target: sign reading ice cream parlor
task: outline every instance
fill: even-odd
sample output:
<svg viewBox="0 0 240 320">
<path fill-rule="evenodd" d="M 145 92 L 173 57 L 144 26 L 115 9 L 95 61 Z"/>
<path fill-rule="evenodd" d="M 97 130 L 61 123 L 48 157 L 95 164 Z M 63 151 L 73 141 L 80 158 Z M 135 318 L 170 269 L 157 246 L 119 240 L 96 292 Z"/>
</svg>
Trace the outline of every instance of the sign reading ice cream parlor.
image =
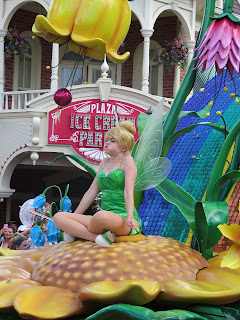
<svg viewBox="0 0 240 320">
<path fill-rule="evenodd" d="M 111 128 L 115 126 L 116 120 L 114 109 L 117 114 L 119 122 L 126 120 L 132 121 L 137 128 L 137 118 L 140 113 L 145 113 L 145 110 L 134 105 L 124 102 L 112 100 L 108 100 L 108 102 L 102 102 L 98 99 L 91 99 L 74 102 L 60 110 L 56 108 L 49 112 L 48 141 L 49 144 L 64 144 L 71 145 L 80 155 L 89 160 L 95 162 L 99 162 L 106 156 L 103 150 L 105 133 Z M 136 141 L 138 138 L 138 131 L 135 136 Z M 56 118 L 59 112 L 59 120 Z"/>
</svg>

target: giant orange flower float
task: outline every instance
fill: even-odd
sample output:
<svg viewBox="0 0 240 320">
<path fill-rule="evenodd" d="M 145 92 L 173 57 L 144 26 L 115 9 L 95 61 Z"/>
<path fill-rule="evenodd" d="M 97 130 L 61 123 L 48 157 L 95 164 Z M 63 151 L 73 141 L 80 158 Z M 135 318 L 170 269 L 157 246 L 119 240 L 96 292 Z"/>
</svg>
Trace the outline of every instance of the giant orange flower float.
<svg viewBox="0 0 240 320">
<path fill-rule="evenodd" d="M 122 63 L 130 56 L 129 51 L 120 56 L 117 51 L 125 38 L 129 29 L 131 18 L 131 10 L 129 6 L 128 0 L 53 0 L 46 18 L 42 15 L 38 15 L 32 28 L 33 33 L 44 38 L 48 41 L 61 44 L 68 42 L 70 49 L 77 53 L 83 54 L 96 59 L 103 60 L 105 53 L 112 62 Z"/>
<path fill-rule="evenodd" d="M 233 302 L 240 298 L 240 286 L 239 269 L 229 271 L 229 268 L 222 268 L 216 265 L 211 266 L 198 252 L 172 239 L 152 236 L 135 235 L 131 237 L 135 242 L 125 242 L 130 237 L 117 238 L 125 241 L 116 243 L 107 248 L 98 247 L 95 243 L 81 240 L 70 243 L 63 242 L 51 247 L 40 248 L 19 253 L 15 251 L 1 249 L 1 253 L 6 256 L 0 257 L 0 310 L 7 310 L 15 309 L 21 317 L 28 319 L 56 319 L 68 317 L 75 314 L 89 314 L 108 305 L 119 303 L 125 303 L 137 306 L 141 306 L 153 301 L 160 304 L 168 302 L 173 305 L 180 302 L 186 304 L 196 303 L 221 304 Z"/>
</svg>

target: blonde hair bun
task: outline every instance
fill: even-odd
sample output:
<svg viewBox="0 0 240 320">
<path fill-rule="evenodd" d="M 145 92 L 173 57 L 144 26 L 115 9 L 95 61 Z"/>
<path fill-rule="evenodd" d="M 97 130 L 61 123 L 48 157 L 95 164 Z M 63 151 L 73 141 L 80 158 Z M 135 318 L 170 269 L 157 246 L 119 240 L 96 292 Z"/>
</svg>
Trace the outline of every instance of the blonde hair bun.
<svg viewBox="0 0 240 320">
<path fill-rule="evenodd" d="M 136 131 L 136 129 L 133 123 L 133 122 L 127 120 L 122 122 L 121 123 L 120 121 L 119 126 L 124 128 L 128 131 L 133 135 L 135 135 Z"/>
</svg>

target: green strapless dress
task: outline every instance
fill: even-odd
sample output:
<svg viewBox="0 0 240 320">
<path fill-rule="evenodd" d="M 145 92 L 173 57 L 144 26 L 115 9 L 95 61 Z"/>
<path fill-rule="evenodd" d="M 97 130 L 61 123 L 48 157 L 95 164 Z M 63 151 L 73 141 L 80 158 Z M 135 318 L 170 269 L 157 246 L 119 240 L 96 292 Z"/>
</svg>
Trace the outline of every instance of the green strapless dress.
<svg viewBox="0 0 240 320">
<path fill-rule="evenodd" d="M 107 175 L 103 169 L 97 177 L 98 185 L 102 193 L 101 206 L 101 210 L 109 211 L 119 215 L 127 219 L 127 214 L 124 196 L 125 176 L 124 172 L 120 169 L 115 169 Z M 141 220 L 137 212 L 136 208 L 134 208 L 134 219 L 139 223 L 139 229 L 133 230 L 131 234 L 141 233 Z"/>
</svg>

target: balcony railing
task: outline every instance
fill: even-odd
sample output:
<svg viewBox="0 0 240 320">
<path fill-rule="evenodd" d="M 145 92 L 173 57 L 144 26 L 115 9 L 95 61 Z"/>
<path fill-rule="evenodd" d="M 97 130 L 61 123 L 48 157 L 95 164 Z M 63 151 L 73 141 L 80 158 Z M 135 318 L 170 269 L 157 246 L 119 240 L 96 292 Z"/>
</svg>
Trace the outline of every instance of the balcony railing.
<svg viewBox="0 0 240 320">
<path fill-rule="evenodd" d="M 0 107 L 0 112 L 7 112 L 26 111 L 27 109 L 29 104 L 28 102 L 46 93 L 50 93 L 50 89 L 47 89 L 43 90 L 39 90 L 19 91 L 15 91 L 3 92 L 1 96 L 0 95 L 1 100 Z M 173 102 L 173 98 L 165 98 L 165 100 L 164 104 L 167 110 L 169 110 L 170 109 Z"/>
<path fill-rule="evenodd" d="M 43 90 L 39 90 L 19 91 L 15 91 L 3 92 L 1 96 L 0 111 L 0 112 L 4 111 L 11 112 L 22 110 L 26 110 L 27 108 L 26 104 L 31 100 L 44 94 L 50 92 L 50 89 L 47 89 Z"/>
</svg>

